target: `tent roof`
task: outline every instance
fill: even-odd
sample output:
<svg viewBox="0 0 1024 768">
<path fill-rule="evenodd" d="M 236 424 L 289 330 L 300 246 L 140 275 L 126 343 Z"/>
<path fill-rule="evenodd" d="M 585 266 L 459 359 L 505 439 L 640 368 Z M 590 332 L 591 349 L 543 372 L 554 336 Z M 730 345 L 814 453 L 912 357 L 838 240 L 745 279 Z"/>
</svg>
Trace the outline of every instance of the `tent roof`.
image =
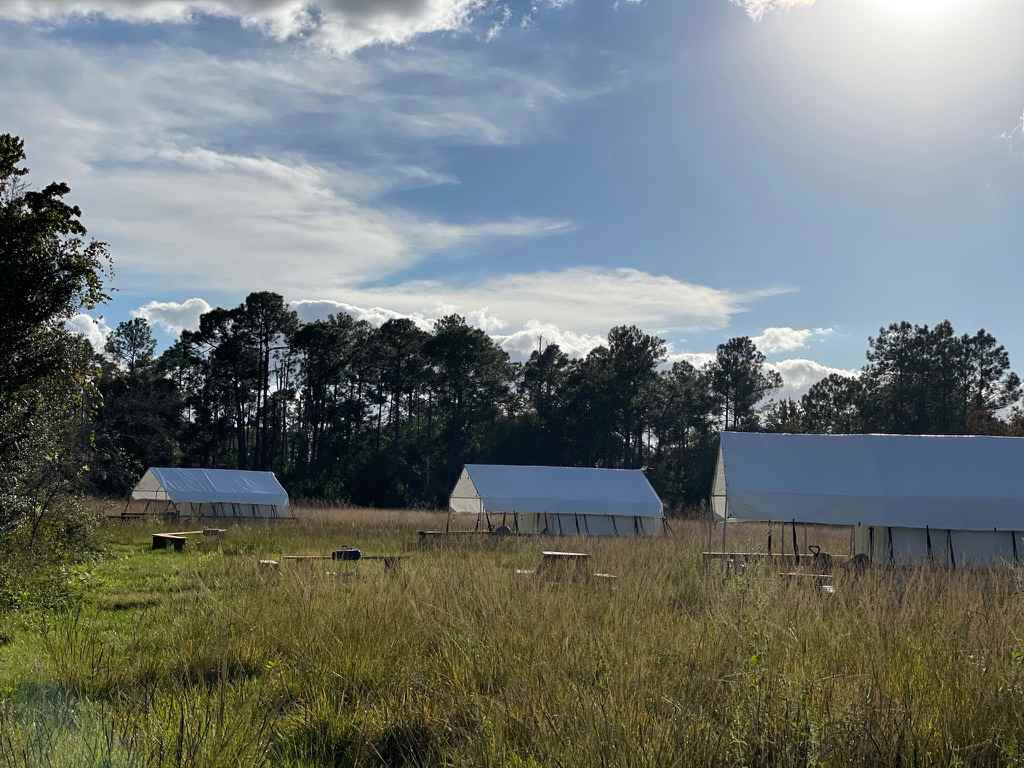
<svg viewBox="0 0 1024 768">
<path fill-rule="evenodd" d="M 479 498 L 486 512 L 612 515 L 663 518 L 662 503 L 641 470 L 532 466 L 468 464 L 452 495 L 453 507 L 457 509 L 456 499 Z"/>
<path fill-rule="evenodd" d="M 200 503 L 229 503 L 288 506 L 288 496 L 273 472 L 219 469 L 181 468 L 169 468 L 153 467 L 146 472 L 131 494 L 134 499 Z"/>
<path fill-rule="evenodd" d="M 726 497 L 728 518 L 834 524 L 970 530 L 1024 530 L 1024 439 L 995 437 L 872 435 L 805 435 L 726 432 L 722 434 L 714 497 Z M 724 513 L 718 499 L 714 500 L 719 517 Z"/>
</svg>

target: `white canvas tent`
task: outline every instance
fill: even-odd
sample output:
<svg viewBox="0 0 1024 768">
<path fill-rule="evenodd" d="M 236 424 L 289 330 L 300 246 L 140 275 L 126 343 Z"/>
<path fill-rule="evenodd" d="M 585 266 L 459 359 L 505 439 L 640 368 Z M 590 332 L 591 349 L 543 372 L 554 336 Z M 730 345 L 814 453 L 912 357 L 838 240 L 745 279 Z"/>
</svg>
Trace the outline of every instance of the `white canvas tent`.
<svg viewBox="0 0 1024 768">
<path fill-rule="evenodd" d="M 129 501 L 146 501 L 146 512 L 153 503 L 161 504 L 163 509 L 179 515 L 219 517 L 275 518 L 288 516 L 289 497 L 273 472 L 217 469 L 154 467 L 147 470 L 133 490 Z"/>
<path fill-rule="evenodd" d="M 875 435 L 805 435 L 726 432 L 722 434 L 711 504 L 717 519 L 848 526 L 855 527 L 855 550 L 880 563 L 907 564 L 926 562 L 952 566 L 1016 563 L 1024 553 L 1024 448 L 1024 438 Z"/>
<path fill-rule="evenodd" d="M 532 534 L 598 536 L 652 536 L 661 533 L 665 526 L 663 505 L 642 470 L 469 464 L 465 466 L 450 496 L 450 512 L 476 514 L 476 527 L 492 530 L 501 525 L 516 533 Z"/>
</svg>

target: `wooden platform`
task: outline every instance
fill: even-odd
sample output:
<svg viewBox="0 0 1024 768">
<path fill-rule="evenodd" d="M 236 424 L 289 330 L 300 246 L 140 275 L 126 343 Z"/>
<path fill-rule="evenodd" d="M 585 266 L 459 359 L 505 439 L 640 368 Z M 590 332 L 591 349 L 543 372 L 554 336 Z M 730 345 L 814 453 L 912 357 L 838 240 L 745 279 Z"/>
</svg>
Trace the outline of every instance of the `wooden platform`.
<svg viewBox="0 0 1024 768">
<path fill-rule="evenodd" d="M 152 542 L 151 549 L 156 550 L 165 549 L 169 546 L 173 546 L 174 550 L 179 552 L 183 550 L 188 537 L 193 536 L 222 536 L 226 531 L 226 529 L 214 528 L 206 528 L 201 530 L 157 533 L 152 534 Z"/>
<path fill-rule="evenodd" d="M 535 575 L 557 579 L 616 579 L 615 575 L 603 573 L 590 573 L 589 566 L 591 555 L 587 553 L 554 551 L 542 551 L 541 560 L 536 569 L 532 570 L 516 569 L 515 574 L 521 576 L 531 576 Z"/>
</svg>

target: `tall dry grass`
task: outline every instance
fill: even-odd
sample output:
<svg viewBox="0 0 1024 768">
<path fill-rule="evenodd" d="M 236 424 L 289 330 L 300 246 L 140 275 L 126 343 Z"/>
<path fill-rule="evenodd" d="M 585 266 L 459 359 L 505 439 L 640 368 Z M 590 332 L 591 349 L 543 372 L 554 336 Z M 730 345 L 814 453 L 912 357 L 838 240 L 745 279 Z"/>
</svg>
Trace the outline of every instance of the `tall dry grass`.
<svg viewBox="0 0 1024 768">
<path fill-rule="evenodd" d="M 418 553 L 392 575 L 373 563 L 258 568 L 257 559 L 285 552 L 319 552 L 343 543 L 382 553 L 402 547 L 419 527 L 437 527 L 437 518 L 415 513 L 352 510 L 305 515 L 291 524 L 234 526 L 222 543 L 183 555 L 145 551 L 146 525 L 111 528 L 118 558 L 98 568 L 75 613 L 43 617 L 18 631 L 22 662 L 0 704 L 0 765 L 209 766 L 367 766 L 1016 765 L 1024 733 L 1024 648 L 1021 644 L 1022 599 L 1012 573 L 873 572 L 859 578 L 839 576 L 834 597 L 786 583 L 768 569 L 751 569 L 740 578 L 705 574 L 699 557 L 706 535 L 700 524 L 676 524 L 674 538 L 655 540 L 504 540 L 500 545 Z M 615 582 L 554 582 L 514 575 L 551 544 L 591 552 L 594 569 L 618 574 Z M 764 532 L 747 528 L 751 548 Z"/>
</svg>

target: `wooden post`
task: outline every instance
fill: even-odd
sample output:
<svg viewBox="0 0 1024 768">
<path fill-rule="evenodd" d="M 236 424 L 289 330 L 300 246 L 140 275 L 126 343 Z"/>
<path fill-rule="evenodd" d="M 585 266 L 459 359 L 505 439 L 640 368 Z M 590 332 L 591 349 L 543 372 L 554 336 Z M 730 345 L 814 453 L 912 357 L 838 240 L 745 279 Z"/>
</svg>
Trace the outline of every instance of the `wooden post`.
<svg viewBox="0 0 1024 768">
<path fill-rule="evenodd" d="M 927 555 L 929 564 L 933 564 L 933 559 L 932 544 L 930 534 L 930 528 L 926 524 L 926 535 Z"/>
<path fill-rule="evenodd" d="M 1014 561 L 1015 565 L 1019 564 L 1018 551 L 1015 531 L 1010 531 Z"/>
<path fill-rule="evenodd" d="M 767 542 L 767 548 L 768 554 L 772 554 L 772 521 L 768 521 Z"/>
<path fill-rule="evenodd" d="M 794 565 L 799 567 L 800 561 L 797 539 L 796 526 L 795 518 L 791 523 L 792 542 L 794 555 Z"/>
<path fill-rule="evenodd" d="M 956 562 L 955 553 L 952 540 L 951 533 L 951 529 L 947 529 L 947 541 L 949 558 L 952 570 L 956 571 Z"/>
<path fill-rule="evenodd" d="M 890 566 L 895 566 L 894 548 L 893 535 L 891 526 L 887 526 L 887 530 L 889 550 L 889 560 Z"/>
</svg>

